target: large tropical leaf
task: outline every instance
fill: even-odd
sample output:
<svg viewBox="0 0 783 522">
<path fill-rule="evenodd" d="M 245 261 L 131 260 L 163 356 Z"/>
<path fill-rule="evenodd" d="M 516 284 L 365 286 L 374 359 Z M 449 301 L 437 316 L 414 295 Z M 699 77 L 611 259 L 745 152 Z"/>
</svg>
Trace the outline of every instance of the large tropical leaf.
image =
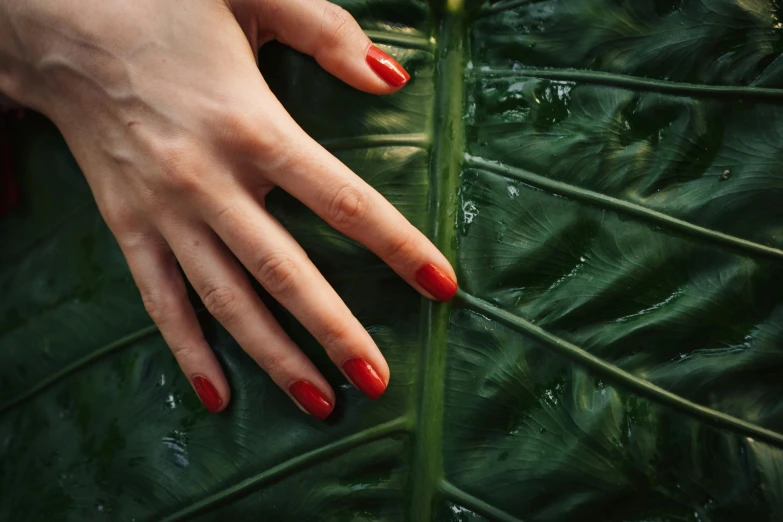
<svg viewBox="0 0 783 522">
<path fill-rule="evenodd" d="M 409 0 L 344 0 L 368 33 L 412 72 L 412 81 L 401 93 L 383 98 L 358 93 L 321 71 L 313 60 L 274 44 L 261 52 L 262 71 L 302 127 L 377 188 L 435 241 L 457 267 L 462 290 L 451 305 L 430 304 L 367 251 L 335 232 L 285 193 L 272 194 L 270 207 L 302 244 L 379 344 L 391 366 L 392 382 L 384 398 L 372 403 L 347 384 L 294 319 L 277 307 L 278 318 L 336 386 L 339 408 L 325 424 L 303 415 L 215 322 L 202 313 L 205 332 L 231 378 L 233 405 L 220 416 L 204 411 L 142 307 L 119 250 L 95 209 L 87 187 L 56 130 L 38 117 L 14 125 L 24 206 L 0 222 L 0 519 L 18 522 L 43 520 L 508 521 L 783 521 L 783 58 L 783 16 L 778 0 L 507 0 L 495 3 Z"/>
</svg>

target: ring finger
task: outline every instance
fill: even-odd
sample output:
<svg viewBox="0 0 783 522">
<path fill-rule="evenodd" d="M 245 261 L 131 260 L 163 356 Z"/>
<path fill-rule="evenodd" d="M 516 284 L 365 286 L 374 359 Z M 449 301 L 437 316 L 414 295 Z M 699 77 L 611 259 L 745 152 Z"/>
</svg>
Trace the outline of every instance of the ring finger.
<svg viewBox="0 0 783 522">
<path fill-rule="evenodd" d="M 224 326 L 239 344 L 297 404 L 302 410 L 322 420 L 331 413 L 335 401 L 333 391 L 325 379 L 306 356 L 285 333 L 254 291 L 241 268 L 214 233 L 206 227 L 195 225 L 184 225 L 163 231 L 184 271 L 209 312 Z"/>
<path fill-rule="evenodd" d="M 186 287 L 173 254 L 161 237 L 136 241 L 123 241 L 123 250 L 135 281 L 140 291 L 146 310 L 157 326 L 182 370 L 206 408 L 213 413 L 223 410 L 230 399 L 230 390 L 221 367 L 210 347 L 204 338 L 192 306 L 187 297 Z"/>
<path fill-rule="evenodd" d="M 240 193 L 231 199 L 231 205 L 216 212 L 207 211 L 207 221 L 224 242 L 269 293 L 274 298 L 290 311 L 324 348 L 331 359 L 356 387 L 372 399 L 377 399 L 385 391 L 389 378 L 388 365 L 370 336 L 309 259 L 304 251 L 287 230 L 264 209 L 247 193 Z"/>
</svg>

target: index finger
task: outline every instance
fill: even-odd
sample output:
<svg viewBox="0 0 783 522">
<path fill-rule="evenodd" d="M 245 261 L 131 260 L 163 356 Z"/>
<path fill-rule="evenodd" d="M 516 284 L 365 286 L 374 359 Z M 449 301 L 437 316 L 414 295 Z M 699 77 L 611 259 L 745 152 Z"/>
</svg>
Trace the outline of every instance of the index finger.
<svg viewBox="0 0 783 522">
<path fill-rule="evenodd" d="M 301 130 L 293 146 L 300 152 L 287 161 L 274 166 L 270 171 L 265 169 L 265 174 L 270 180 L 301 201 L 336 229 L 364 245 L 382 259 L 405 280 L 425 296 L 441 301 L 448 301 L 455 295 L 457 288 L 455 272 L 446 258 L 425 235 L 416 228 L 390 203 L 378 192 Z"/>
</svg>

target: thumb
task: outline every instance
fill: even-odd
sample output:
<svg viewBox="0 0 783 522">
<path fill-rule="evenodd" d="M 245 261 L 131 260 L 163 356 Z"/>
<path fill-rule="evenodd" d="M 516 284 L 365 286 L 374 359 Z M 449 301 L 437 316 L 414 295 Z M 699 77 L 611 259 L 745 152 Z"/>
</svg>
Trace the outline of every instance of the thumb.
<svg viewBox="0 0 783 522">
<path fill-rule="evenodd" d="M 396 91 L 406 84 L 410 76 L 396 60 L 373 44 L 350 14 L 343 8 L 326 0 L 256 0 L 256 13 L 263 18 L 258 20 L 259 33 L 274 35 L 275 39 L 299 51 L 313 56 L 324 69 L 348 84 L 360 90 L 376 94 L 388 94 Z"/>
</svg>

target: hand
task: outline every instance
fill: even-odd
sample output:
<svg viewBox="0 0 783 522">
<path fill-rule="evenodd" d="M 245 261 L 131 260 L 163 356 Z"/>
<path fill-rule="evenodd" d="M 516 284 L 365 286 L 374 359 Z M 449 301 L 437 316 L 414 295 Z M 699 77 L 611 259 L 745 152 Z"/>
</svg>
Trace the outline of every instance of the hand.
<svg viewBox="0 0 783 522">
<path fill-rule="evenodd" d="M 254 49 L 273 38 L 312 56 L 328 71 L 359 90 L 388 95 L 403 86 L 409 75 L 392 59 L 373 45 L 348 13 L 325 0 L 0 0 L 0 90 L 18 103 L 44 113 L 58 126 L 87 178 L 101 212 L 123 251 L 146 307 L 203 403 L 211 411 L 220 411 L 229 403 L 230 391 L 222 369 L 203 336 L 187 296 L 179 265 L 211 314 L 221 322 L 243 348 L 303 410 L 321 419 L 330 413 L 336 399 L 327 381 L 278 325 L 252 289 L 240 263 L 318 339 L 330 357 L 352 383 L 372 399 L 381 396 L 389 380 L 389 367 L 372 339 L 289 234 L 264 208 L 265 196 L 277 185 L 300 200 L 335 228 L 369 247 L 424 296 L 448 301 L 456 293 L 455 272 L 437 248 L 380 195 L 301 130 L 270 91 L 257 68 Z"/>
</svg>

